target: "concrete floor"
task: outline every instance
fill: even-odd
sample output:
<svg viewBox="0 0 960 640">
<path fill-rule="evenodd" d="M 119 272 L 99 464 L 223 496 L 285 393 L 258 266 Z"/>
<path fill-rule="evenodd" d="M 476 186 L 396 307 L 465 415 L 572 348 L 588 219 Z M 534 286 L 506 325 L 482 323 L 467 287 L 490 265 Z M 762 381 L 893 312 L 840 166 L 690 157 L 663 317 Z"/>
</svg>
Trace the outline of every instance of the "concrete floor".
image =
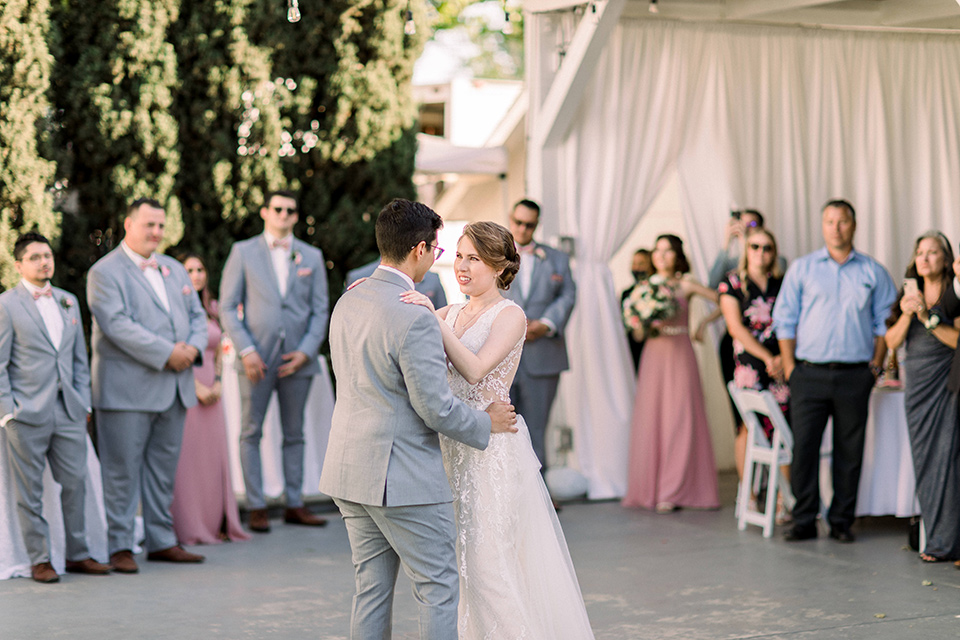
<svg viewBox="0 0 960 640">
<path fill-rule="evenodd" d="M 898 640 L 909 638 L 960 638 L 960 572 L 951 564 L 924 565 L 906 546 L 906 522 L 890 518 L 861 519 L 855 528 L 857 543 L 843 546 L 823 536 L 815 541 L 786 544 L 778 536 L 765 541 L 756 526 L 737 532 L 732 505 L 733 478 L 722 477 L 725 508 L 719 511 L 684 511 L 667 515 L 624 509 L 612 502 L 567 505 L 560 515 L 597 639 L 805 639 Z M 208 555 L 205 565 L 179 566 L 141 561 L 141 574 L 100 577 L 65 575 L 57 585 L 39 585 L 25 578 L 0 582 L 0 640 L 61 638 L 100 640 L 139 638 L 208 638 L 346 639 L 353 582 L 347 538 L 340 518 L 333 518 L 328 528 L 317 530 L 288 526 L 275 519 L 272 533 L 244 542 L 192 549 Z M 394 612 L 394 638 L 417 639 L 416 610 L 407 580 L 401 575 Z"/>
</svg>

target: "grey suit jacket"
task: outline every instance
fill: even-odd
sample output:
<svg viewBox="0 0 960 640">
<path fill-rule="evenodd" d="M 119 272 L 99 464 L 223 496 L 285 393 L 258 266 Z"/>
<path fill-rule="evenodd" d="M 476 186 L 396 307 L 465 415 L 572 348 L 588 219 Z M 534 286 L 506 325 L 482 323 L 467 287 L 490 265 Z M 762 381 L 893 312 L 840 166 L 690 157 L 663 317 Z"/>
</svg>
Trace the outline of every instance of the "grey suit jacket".
<svg viewBox="0 0 960 640">
<path fill-rule="evenodd" d="M 452 395 L 446 379 L 446 362 L 437 318 L 422 306 L 403 303 L 398 296 L 409 287 L 399 275 L 379 269 L 366 281 L 342 295 L 332 314 L 330 339 L 332 364 L 338 383 L 332 426 L 319 488 L 325 494 L 363 504 L 381 506 L 402 506 L 448 502 L 453 499 L 442 462 L 438 432 L 482 450 L 489 442 L 491 422 L 485 411 L 473 410 Z"/>
<path fill-rule="evenodd" d="M 545 318 L 551 321 L 556 328 L 556 333 L 525 344 L 520 366 L 528 373 L 537 376 L 556 375 L 569 368 L 568 359 L 564 335 L 566 326 L 576 301 L 576 286 L 571 273 L 568 256 L 563 252 L 538 243 L 534 249 L 544 257 L 537 260 L 525 297 L 521 298 L 516 282 L 504 295 L 519 304 L 529 320 Z"/>
<path fill-rule="evenodd" d="M 317 357 L 326 334 L 329 315 L 327 278 L 324 259 L 320 250 L 295 238 L 292 243 L 292 259 L 288 275 L 286 295 L 281 299 L 274 266 L 263 234 L 234 244 L 225 265 L 220 288 L 221 324 L 239 353 L 252 346 L 268 366 L 278 366 L 283 353 L 302 351 L 310 360 L 294 376 L 312 376 L 319 372 Z M 242 360 L 237 358 L 237 370 L 243 370 Z M 238 311 L 242 304 L 242 320 Z"/>
<path fill-rule="evenodd" d="M 58 393 L 61 389 L 67 414 L 73 421 L 83 421 L 91 404 L 90 375 L 79 307 L 75 296 L 59 288 L 53 288 L 53 296 L 63 319 L 63 330 L 60 345 L 54 346 L 31 293 L 22 284 L 0 295 L 0 416 L 10 415 L 20 423 L 39 426 L 53 421 Z"/>
<path fill-rule="evenodd" d="M 157 254 L 170 307 L 168 312 L 141 271 L 119 247 L 96 262 L 87 274 L 87 299 L 93 319 L 92 342 L 92 392 L 94 407 L 105 410 L 160 412 L 170 408 L 178 394 L 184 406 L 189 408 L 197 403 L 192 367 L 177 373 L 164 368 L 176 342 L 185 342 L 199 350 L 198 365 L 207 343 L 206 315 L 184 267 L 172 257 Z"/>
<path fill-rule="evenodd" d="M 415 290 L 427 296 L 431 300 L 436 310 L 447 306 L 447 299 L 439 275 L 431 271 L 428 271 L 421 282 L 415 284 Z M 379 265 L 381 260 L 377 259 L 367 264 L 352 270 L 347 273 L 345 287 L 348 287 L 357 280 L 371 276 Z"/>
</svg>

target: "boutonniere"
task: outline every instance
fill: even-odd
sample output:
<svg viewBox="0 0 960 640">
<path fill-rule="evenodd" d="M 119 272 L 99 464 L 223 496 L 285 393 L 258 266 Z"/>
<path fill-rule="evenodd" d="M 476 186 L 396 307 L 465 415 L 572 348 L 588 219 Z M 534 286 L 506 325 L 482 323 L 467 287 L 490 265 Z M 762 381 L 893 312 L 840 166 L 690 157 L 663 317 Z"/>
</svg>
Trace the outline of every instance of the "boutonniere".
<svg viewBox="0 0 960 640">
<path fill-rule="evenodd" d="M 60 300 L 60 304 L 63 309 L 68 310 L 74 306 L 72 300 L 66 297 L 62 297 Z"/>
<path fill-rule="evenodd" d="M 539 246 L 535 248 L 534 253 L 535 257 L 541 260 L 546 260 L 546 254 L 545 250 L 541 247 L 540 248 Z"/>
<path fill-rule="evenodd" d="M 302 268 L 297 270 L 297 276 L 300 277 L 304 277 L 308 276 L 312 273 L 312 269 L 310 268 Z"/>
<path fill-rule="evenodd" d="M 161 275 L 165 278 L 169 276 L 170 275 L 170 271 L 168 267 L 162 264 L 159 268 Z"/>
<path fill-rule="evenodd" d="M 564 279 L 562 275 L 560 274 L 552 274 L 550 279 L 554 282 L 562 283 Z"/>
<path fill-rule="evenodd" d="M 72 317 L 71 320 L 71 324 L 73 325 L 77 325 L 78 321 L 76 317 Z"/>
<path fill-rule="evenodd" d="M 192 288 L 188 285 L 184 285 L 182 289 L 182 294 L 185 296 L 189 296 L 192 291 Z"/>
<path fill-rule="evenodd" d="M 302 256 L 300 252 L 298 251 L 294 251 L 291 255 L 291 259 L 295 265 L 299 265 L 300 264 L 302 260 Z"/>
</svg>

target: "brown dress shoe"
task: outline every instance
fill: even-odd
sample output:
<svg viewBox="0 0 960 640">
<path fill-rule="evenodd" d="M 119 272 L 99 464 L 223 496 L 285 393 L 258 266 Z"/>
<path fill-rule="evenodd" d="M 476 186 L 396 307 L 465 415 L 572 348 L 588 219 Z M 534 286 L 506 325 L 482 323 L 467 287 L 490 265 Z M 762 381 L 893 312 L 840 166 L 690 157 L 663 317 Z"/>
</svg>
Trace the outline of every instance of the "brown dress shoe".
<svg viewBox="0 0 960 640">
<path fill-rule="evenodd" d="M 201 555 L 188 552 L 178 545 L 169 548 L 148 553 L 147 558 L 150 561 L 160 561 L 176 563 L 204 563 L 205 557 Z"/>
<path fill-rule="evenodd" d="M 110 564 L 115 572 L 130 574 L 138 574 L 139 568 L 130 550 L 122 550 L 114 553 L 110 556 Z"/>
<path fill-rule="evenodd" d="M 60 578 L 52 566 L 50 562 L 43 562 L 32 566 L 31 571 L 31 575 L 33 580 L 40 583 L 54 583 L 58 582 Z"/>
<path fill-rule="evenodd" d="M 327 524 L 327 519 L 316 516 L 309 511 L 304 507 L 298 507 L 296 508 L 287 508 L 284 513 L 284 520 L 286 523 L 322 527 Z"/>
<path fill-rule="evenodd" d="M 109 574 L 112 568 L 111 565 L 99 563 L 91 558 L 87 558 L 79 561 L 66 561 L 65 566 L 66 571 L 70 573 L 76 573 L 94 575 L 104 575 Z"/>
<path fill-rule="evenodd" d="M 252 531 L 260 533 L 265 533 L 270 531 L 270 527 L 268 515 L 268 511 L 265 509 L 254 509 L 249 512 L 249 519 L 248 526 Z"/>
</svg>

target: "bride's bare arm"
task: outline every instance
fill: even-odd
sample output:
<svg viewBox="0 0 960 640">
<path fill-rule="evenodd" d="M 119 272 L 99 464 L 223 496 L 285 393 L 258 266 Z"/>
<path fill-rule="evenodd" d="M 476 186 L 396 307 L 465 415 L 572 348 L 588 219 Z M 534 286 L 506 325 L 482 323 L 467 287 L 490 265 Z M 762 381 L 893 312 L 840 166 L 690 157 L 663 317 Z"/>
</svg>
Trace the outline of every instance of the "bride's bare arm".
<svg viewBox="0 0 960 640">
<path fill-rule="evenodd" d="M 470 385 L 476 384 L 502 362 L 525 334 L 526 330 L 526 321 L 522 310 L 515 306 L 509 306 L 499 312 L 493 323 L 490 333 L 486 341 L 476 355 L 463 345 L 446 322 L 440 323 L 445 351 L 452 364 Z"/>
</svg>

